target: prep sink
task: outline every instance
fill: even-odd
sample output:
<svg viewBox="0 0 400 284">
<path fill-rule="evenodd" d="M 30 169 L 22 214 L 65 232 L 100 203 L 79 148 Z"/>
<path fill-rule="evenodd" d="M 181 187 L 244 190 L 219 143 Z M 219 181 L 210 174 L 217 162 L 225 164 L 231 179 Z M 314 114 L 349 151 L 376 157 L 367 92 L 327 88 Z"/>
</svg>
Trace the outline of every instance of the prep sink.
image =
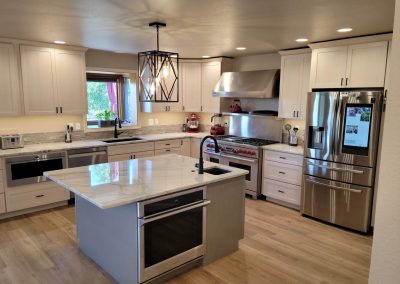
<svg viewBox="0 0 400 284">
<path fill-rule="evenodd" d="M 232 172 L 231 171 L 224 169 L 216 167 L 211 167 L 213 168 L 203 169 L 204 173 L 207 173 L 213 175 L 219 175 L 224 174 Z"/>
<path fill-rule="evenodd" d="M 132 137 L 130 138 L 121 138 L 123 139 L 118 138 L 114 139 L 102 140 L 103 142 L 108 143 L 125 142 L 131 141 L 135 141 L 142 140 L 141 138 Z"/>
</svg>

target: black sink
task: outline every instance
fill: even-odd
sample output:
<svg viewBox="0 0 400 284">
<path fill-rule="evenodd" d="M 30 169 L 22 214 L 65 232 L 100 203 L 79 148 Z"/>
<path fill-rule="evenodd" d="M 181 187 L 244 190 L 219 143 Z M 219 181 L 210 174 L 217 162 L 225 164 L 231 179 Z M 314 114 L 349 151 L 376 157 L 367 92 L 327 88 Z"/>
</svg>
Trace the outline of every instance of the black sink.
<svg viewBox="0 0 400 284">
<path fill-rule="evenodd" d="M 207 173 L 213 175 L 219 175 L 224 174 L 232 172 L 231 171 L 224 169 L 216 167 L 211 167 L 213 168 L 204 169 L 204 173 Z"/>
<path fill-rule="evenodd" d="M 121 138 L 114 139 L 102 140 L 103 142 L 108 143 L 125 142 L 131 141 L 135 141 L 142 140 L 141 138 L 132 137 L 130 138 L 125 138 L 119 139 Z"/>
</svg>

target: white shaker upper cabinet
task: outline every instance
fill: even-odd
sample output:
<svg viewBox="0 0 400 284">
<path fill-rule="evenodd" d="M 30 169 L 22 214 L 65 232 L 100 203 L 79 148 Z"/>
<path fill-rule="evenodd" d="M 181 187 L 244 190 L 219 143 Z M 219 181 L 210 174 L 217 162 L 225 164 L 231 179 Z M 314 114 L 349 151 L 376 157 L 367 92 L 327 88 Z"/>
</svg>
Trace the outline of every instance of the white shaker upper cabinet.
<svg viewBox="0 0 400 284">
<path fill-rule="evenodd" d="M 202 72 L 201 76 L 202 80 L 201 94 L 202 106 L 202 112 L 219 113 L 220 111 L 220 98 L 212 95 L 213 90 L 221 76 L 221 62 L 209 62 L 205 63 L 202 63 Z"/>
<path fill-rule="evenodd" d="M 182 62 L 180 71 L 181 71 L 180 75 L 182 79 L 181 82 L 182 85 L 180 98 L 182 98 L 183 104 L 183 111 L 188 112 L 201 112 L 201 93 L 202 71 L 202 64 L 199 62 Z"/>
<path fill-rule="evenodd" d="M 385 83 L 385 75 L 388 43 L 386 42 L 377 42 L 365 44 L 351 45 L 348 48 L 348 55 L 346 75 L 346 87 L 383 87 Z"/>
<path fill-rule="evenodd" d="M 347 46 L 342 46 L 338 47 L 316 49 L 312 51 L 311 78 L 312 88 L 339 88 L 343 87 L 345 79 L 347 56 Z"/>
<path fill-rule="evenodd" d="M 279 99 L 279 117 L 284 118 L 304 118 L 306 109 L 307 93 L 309 90 L 310 66 L 311 62 L 311 53 L 282 55 L 281 60 L 280 98 Z"/>
<path fill-rule="evenodd" d="M 86 75 L 85 57 L 83 52 L 79 51 L 63 50 L 55 49 L 55 57 L 57 92 L 57 104 L 60 108 L 60 113 L 71 114 L 87 114 Z"/>
<path fill-rule="evenodd" d="M 17 62 L 14 48 L 14 44 L 0 43 L 0 103 L 0 115 L 8 116 L 11 115 L 18 115 L 20 112 L 20 94 L 18 72 Z"/>
<path fill-rule="evenodd" d="M 25 109 L 25 114 L 56 114 L 56 95 L 55 77 L 54 54 L 54 49 L 50 48 L 29 46 L 20 46 L 21 56 L 22 77 Z"/>
</svg>

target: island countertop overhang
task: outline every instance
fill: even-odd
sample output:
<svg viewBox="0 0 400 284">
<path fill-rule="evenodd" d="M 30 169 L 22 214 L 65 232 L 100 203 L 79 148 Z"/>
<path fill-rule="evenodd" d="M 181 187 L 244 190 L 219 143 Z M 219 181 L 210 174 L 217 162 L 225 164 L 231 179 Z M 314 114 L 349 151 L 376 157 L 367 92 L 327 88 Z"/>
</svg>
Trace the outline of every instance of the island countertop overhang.
<svg viewBox="0 0 400 284">
<path fill-rule="evenodd" d="M 196 159 L 184 156 L 173 154 L 160 156 L 122 161 L 54 171 L 44 173 L 45 176 L 62 187 L 72 192 L 100 208 L 105 209 L 124 205 L 149 199 L 173 193 L 192 188 L 201 186 L 246 175 L 248 171 L 223 165 L 218 165 L 209 162 L 205 162 L 204 167 L 205 169 L 217 166 L 224 169 L 228 169 L 231 172 L 220 175 L 213 175 L 205 173 L 199 176 L 195 167 Z"/>
</svg>

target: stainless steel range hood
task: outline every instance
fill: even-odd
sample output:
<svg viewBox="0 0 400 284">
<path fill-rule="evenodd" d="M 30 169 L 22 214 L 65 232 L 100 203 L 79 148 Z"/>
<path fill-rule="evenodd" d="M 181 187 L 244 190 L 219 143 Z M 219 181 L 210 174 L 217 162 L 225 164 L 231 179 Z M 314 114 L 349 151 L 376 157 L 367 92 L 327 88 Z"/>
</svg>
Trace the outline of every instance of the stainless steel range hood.
<svg viewBox="0 0 400 284">
<path fill-rule="evenodd" d="M 218 82 L 213 92 L 213 96 L 233 98 L 277 98 L 279 95 L 279 91 L 280 69 L 275 69 L 273 70 L 250 71 L 236 72 L 224 72 Z"/>
</svg>

